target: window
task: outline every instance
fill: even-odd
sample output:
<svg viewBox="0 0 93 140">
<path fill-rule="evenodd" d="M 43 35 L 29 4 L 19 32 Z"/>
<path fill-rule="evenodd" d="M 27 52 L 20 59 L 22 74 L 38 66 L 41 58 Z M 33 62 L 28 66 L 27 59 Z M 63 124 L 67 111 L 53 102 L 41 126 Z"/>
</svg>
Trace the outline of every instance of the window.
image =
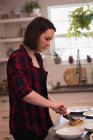
<svg viewBox="0 0 93 140">
<path fill-rule="evenodd" d="M 49 6 L 48 9 L 48 14 L 49 18 L 54 24 L 57 30 L 55 34 L 55 36 L 53 42 L 53 46 L 52 51 L 54 51 L 59 54 L 62 59 L 62 61 L 67 61 L 69 56 L 72 55 L 75 61 L 77 58 L 77 51 L 79 48 L 80 55 L 80 59 L 85 60 L 88 54 L 89 55 L 93 58 L 93 38 L 89 38 L 83 37 L 75 39 L 74 37 L 68 38 L 67 37 L 67 31 L 69 27 L 70 23 L 69 16 L 68 16 L 70 12 L 77 8 L 81 6 L 85 6 L 85 3 L 81 5 L 77 4 L 79 5 L 73 4 L 75 5 L 69 4 L 71 5 L 54 6 Z M 92 3 L 91 6 L 93 6 Z M 92 30 L 93 32 L 93 29 Z"/>
</svg>

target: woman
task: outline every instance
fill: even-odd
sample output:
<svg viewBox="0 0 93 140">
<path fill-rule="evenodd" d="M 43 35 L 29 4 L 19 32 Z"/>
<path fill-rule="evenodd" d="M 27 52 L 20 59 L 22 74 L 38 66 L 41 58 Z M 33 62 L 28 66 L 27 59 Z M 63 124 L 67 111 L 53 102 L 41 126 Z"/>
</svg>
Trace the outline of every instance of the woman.
<svg viewBox="0 0 93 140">
<path fill-rule="evenodd" d="M 50 42 L 53 38 L 54 34 L 56 30 L 53 24 L 47 19 L 43 17 L 38 17 L 28 24 L 24 37 L 23 44 L 23 45 L 11 55 L 8 61 L 7 68 L 7 73 L 9 92 L 10 112 L 10 122 L 9 120 L 10 128 L 10 132 L 13 136 L 15 140 L 44 140 L 47 134 L 49 129 L 53 124 L 51 118 L 49 114 L 49 108 L 53 109 L 56 112 L 60 114 L 64 115 L 68 112 L 67 111 L 66 107 L 61 103 L 59 103 L 55 102 L 47 92 L 46 82 L 47 80 L 47 73 L 44 68 L 42 58 L 39 52 L 43 52 L 45 50 L 50 47 Z"/>
</svg>

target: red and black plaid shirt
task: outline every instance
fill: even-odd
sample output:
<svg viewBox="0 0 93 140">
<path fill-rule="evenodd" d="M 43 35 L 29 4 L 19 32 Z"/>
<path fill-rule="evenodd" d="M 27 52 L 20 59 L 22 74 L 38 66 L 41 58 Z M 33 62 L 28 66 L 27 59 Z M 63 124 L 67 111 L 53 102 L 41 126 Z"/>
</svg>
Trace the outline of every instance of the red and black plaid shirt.
<svg viewBox="0 0 93 140">
<path fill-rule="evenodd" d="M 37 60 L 40 66 L 40 68 L 35 68 L 37 67 L 33 66 L 32 60 L 28 54 L 24 47 L 22 47 L 16 51 L 10 56 L 7 66 L 7 74 L 9 91 L 9 95 L 10 111 L 10 121 L 9 119 L 10 127 L 10 133 L 13 134 L 17 128 L 26 128 L 37 135 L 47 134 L 49 128 L 53 125 L 50 117 L 48 108 L 36 106 L 28 103 L 22 100 L 22 98 L 29 94 L 32 90 L 34 90 L 39 94 L 44 97 L 47 98 L 48 95 L 47 94 L 46 82 L 47 78 L 47 72 L 44 70 L 43 63 L 42 59 L 40 54 L 38 52 L 36 55 Z"/>
</svg>

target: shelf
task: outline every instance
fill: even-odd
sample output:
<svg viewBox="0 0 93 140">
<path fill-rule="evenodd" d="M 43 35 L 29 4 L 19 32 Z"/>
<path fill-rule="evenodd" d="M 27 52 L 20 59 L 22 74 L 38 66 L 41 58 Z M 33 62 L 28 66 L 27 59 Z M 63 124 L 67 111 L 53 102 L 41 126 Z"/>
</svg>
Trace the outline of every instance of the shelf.
<svg viewBox="0 0 93 140">
<path fill-rule="evenodd" d="M 3 43 L 8 42 L 6 43 L 13 42 L 19 42 L 23 40 L 23 38 L 21 37 L 16 38 L 18 37 L 14 38 L 8 38 L 0 39 L 0 43 Z"/>
<path fill-rule="evenodd" d="M 0 23 L 7 23 L 20 22 L 24 22 L 33 20 L 36 16 L 32 16 L 34 17 L 24 17 L 16 18 L 4 19 L 0 19 Z"/>
<path fill-rule="evenodd" d="M 35 14 L 30 17 L 26 17 L 14 18 L 3 19 L 0 19 L 0 46 L 1 48 L 2 46 L 2 50 L 0 47 L 0 53 L 1 58 L 0 59 L 0 63 L 2 63 L 7 62 L 9 58 L 7 56 L 9 55 L 6 55 L 7 51 L 8 51 L 7 46 L 9 47 L 12 46 L 11 42 L 12 43 L 21 43 L 23 41 L 23 37 L 21 36 L 17 36 L 16 31 L 17 31 L 17 27 L 16 26 L 12 26 L 13 24 L 16 25 L 16 24 L 24 22 L 24 28 L 28 21 L 29 22 L 30 22 L 35 18 L 39 16 L 40 16 L 40 14 L 36 15 Z M 14 46 L 10 48 L 12 48 L 16 45 L 13 45 Z M 17 49 L 12 49 L 15 50 Z M 8 33 L 9 31 L 9 35 Z"/>
</svg>

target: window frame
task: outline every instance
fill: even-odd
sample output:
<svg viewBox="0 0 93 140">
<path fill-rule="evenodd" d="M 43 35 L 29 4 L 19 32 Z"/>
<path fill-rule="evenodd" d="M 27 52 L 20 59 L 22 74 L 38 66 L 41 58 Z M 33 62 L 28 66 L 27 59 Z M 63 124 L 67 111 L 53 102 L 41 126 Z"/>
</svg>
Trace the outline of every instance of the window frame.
<svg viewBox="0 0 93 140">
<path fill-rule="evenodd" d="M 69 8 L 69 7 L 78 7 L 78 6 L 93 5 L 93 2 L 92 3 L 77 3 L 77 4 L 67 4 L 67 5 L 55 5 L 55 6 L 48 6 L 48 17 L 53 22 L 51 18 L 51 10 L 52 8 L 62 8 L 63 7 L 63 8 L 66 7 Z M 54 37 L 52 42 L 52 47 L 51 47 L 50 53 L 51 53 L 51 56 L 53 54 L 53 51 L 55 51 L 55 40 L 56 38 L 60 38 L 61 36 L 63 38 L 65 37 L 67 38 L 67 34 L 65 34 L 63 33 L 62 35 L 61 33 L 57 34 L 55 33 Z M 87 62 L 86 59 L 81 59 L 82 64 L 86 64 Z M 62 64 L 68 64 L 68 60 L 62 60 Z M 74 64 L 76 64 L 77 63 L 77 59 L 75 57 Z M 90 44 L 88 44 L 89 45 L 89 47 L 86 48 L 90 48 Z M 87 38 L 89 43 L 89 38 Z M 90 54 L 86 54 L 91 56 Z M 71 49 L 70 47 L 68 50 Z M 73 53 L 72 56 L 73 56 Z M 86 57 L 87 58 L 87 56 Z M 70 38 L 69 38 L 70 39 Z M 83 49 L 82 49 L 83 50 Z M 70 55 L 69 55 L 70 56 Z M 92 56 L 93 57 L 93 56 Z M 93 58 L 92 58 L 93 59 Z"/>
</svg>

